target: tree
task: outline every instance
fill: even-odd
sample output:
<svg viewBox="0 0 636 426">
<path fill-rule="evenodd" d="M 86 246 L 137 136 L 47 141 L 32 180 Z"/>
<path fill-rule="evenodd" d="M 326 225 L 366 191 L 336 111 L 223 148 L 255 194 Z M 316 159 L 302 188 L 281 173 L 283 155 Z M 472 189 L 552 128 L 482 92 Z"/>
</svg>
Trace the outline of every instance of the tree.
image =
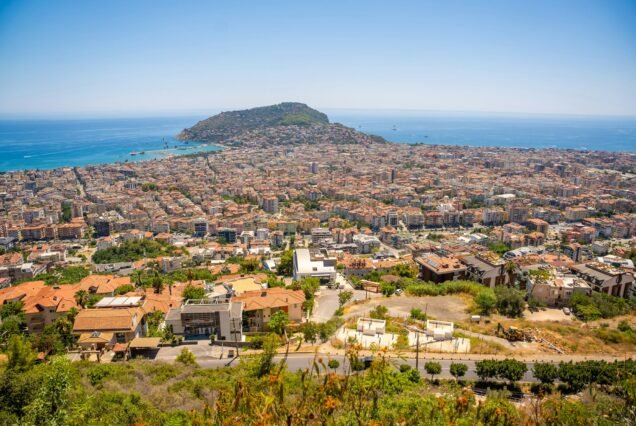
<svg viewBox="0 0 636 426">
<path fill-rule="evenodd" d="M 334 359 L 330 359 L 327 364 L 329 368 L 333 369 L 334 371 L 340 366 L 340 362 L 338 360 Z"/>
<path fill-rule="evenodd" d="M 450 374 L 457 380 L 465 375 L 468 370 L 468 366 L 466 364 L 460 363 L 451 363 L 450 368 Z"/>
<path fill-rule="evenodd" d="M 440 374 L 442 369 L 441 364 L 437 362 L 429 361 L 430 362 L 426 362 L 424 367 L 427 373 L 431 375 L 431 380 L 433 380 L 433 376 L 436 375 Z"/>
<path fill-rule="evenodd" d="M 10 338 L 6 353 L 8 357 L 7 369 L 20 372 L 27 370 L 33 363 L 35 361 L 36 355 L 30 343 L 24 336 L 18 335 L 14 335 Z"/>
<path fill-rule="evenodd" d="M 479 312 L 483 315 L 489 315 L 495 307 L 497 303 L 497 299 L 495 295 L 491 289 L 484 289 L 479 292 L 475 298 L 475 302 L 479 308 Z"/>
<path fill-rule="evenodd" d="M 306 342 L 315 343 L 317 339 L 318 335 L 318 327 L 316 323 L 309 321 L 310 322 L 303 323 L 301 327 L 301 332 L 303 333 L 303 337 Z"/>
<path fill-rule="evenodd" d="M 513 359 L 506 359 L 498 362 L 497 369 L 497 373 L 498 377 L 508 380 L 512 383 L 521 380 L 524 376 L 527 371 L 527 365 L 520 361 Z"/>
<path fill-rule="evenodd" d="M 256 371 L 256 376 L 260 378 L 270 373 L 271 370 L 274 364 L 273 360 L 277 349 L 280 343 L 279 337 L 274 334 L 268 334 L 263 340 L 263 351 L 259 357 L 257 366 Z"/>
<path fill-rule="evenodd" d="M 497 299 L 497 309 L 500 314 L 513 318 L 522 316 L 525 306 L 524 293 L 518 290 L 506 287 L 496 287 L 495 292 Z"/>
<path fill-rule="evenodd" d="M 260 264 L 258 260 L 256 259 L 243 259 L 240 263 L 240 271 L 243 273 L 251 273 L 260 269 Z"/>
<path fill-rule="evenodd" d="M 164 285 L 163 281 L 161 277 L 158 273 L 156 273 L 152 280 L 152 286 L 154 290 L 155 294 L 159 294 L 163 291 Z"/>
<path fill-rule="evenodd" d="M 481 380 L 487 380 L 491 378 L 496 378 L 498 374 L 498 366 L 496 360 L 482 360 L 476 362 L 475 365 L 476 369 L 476 373 Z"/>
<path fill-rule="evenodd" d="M 294 254 L 293 250 L 286 250 L 282 255 L 278 265 L 277 266 L 277 273 L 278 273 L 284 276 L 293 276 L 293 260 Z"/>
<path fill-rule="evenodd" d="M 394 294 L 396 290 L 396 288 L 394 284 L 382 282 L 380 285 L 380 291 L 383 295 L 388 297 Z"/>
<path fill-rule="evenodd" d="M 318 278 L 310 277 L 305 277 L 300 282 L 300 289 L 304 291 L 305 299 L 313 299 L 315 294 L 320 288 L 320 281 Z"/>
<path fill-rule="evenodd" d="M 4 320 L 12 316 L 19 316 L 24 317 L 23 306 L 24 308 L 24 303 L 21 301 L 12 301 L 1 305 L 0 310 L 0 319 Z"/>
<path fill-rule="evenodd" d="M 33 401 L 25 408 L 25 416 L 26 424 L 48 425 L 59 425 L 66 424 L 65 418 L 68 413 L 68 405 L 72 402 L 70 398 L 70 392 L 73 386 L 73 369 L 69 360 L 61 356 L 55 358 L 50 366 L 46 370 L 41 383 Z"/>
<path fill-rule="evenodd" d="M 182 297 L 184 301 L 191 300 L 199 300 L 205 298 L 205 291 L 202 287 L 197 287 L 189 283 L 184 289 L 182 293 Z"/>
<path fill-rule="evenodd" d="M 392 274 L 402 277 L 411 278 L 416 278 L 418 270 L 414 268 L 405 263 L 403 263 L 395 266 L 391 271 Z"/>
<path fill-rule="evenodd" d="M 281 310 L 274 313 L 271 317 L 268 323 L 269 329 L 279 335 L 283 335 L 289 323 L 289 321 L 287 313 Z"/>
<path fill-rule="evenodd" d="M 353 292 L 349 290 L 344 290 L 346 291 L 342 291 L 338 294 L 339 306 L 341 308 L 352 299 L 353 295 Z"/>
<path fill-rule="evenodd" d="M 183 364 L 187 366 L 197 366 L 197 364 L 195 356 L 191 351 L 186 348 L 183 348 L 180 353 L 176 358 L 176 361 Z"/>
<path fill-rule="evenodd" d="M 591 373 L 589 369 L 583 367 L 581 363 L 575 363 L 571 362 L 565 363 L 559 363 L 558 376 L 563 383 L 567 384 L 571 391 L 578 392 L 582 390 L 591 380 Z"/>
<path fill-rule="evenodd" d="M 85 290 L 78 290 L 75 294 L 75 300 L 78 305 L 83 308 L 85 308 L 89 300 L 89 293 Z"/>
<path fill-rule="evenodd" d="M 517 266 L 514 262 L 510 261 L 507 261 L 504 265 L 504 270 L 508 275 L 509 281 L 508 285 L 511 287 L 514 287 L 515 276 L 517 268 Z"/>
<path fill-rule="evenodd" d="M 558 367 L 550 363 L 535 363 L 533 369 L 533 373 L 534 377 L 544 384 L 552 384 L 558 377 Z"/>
</svg>

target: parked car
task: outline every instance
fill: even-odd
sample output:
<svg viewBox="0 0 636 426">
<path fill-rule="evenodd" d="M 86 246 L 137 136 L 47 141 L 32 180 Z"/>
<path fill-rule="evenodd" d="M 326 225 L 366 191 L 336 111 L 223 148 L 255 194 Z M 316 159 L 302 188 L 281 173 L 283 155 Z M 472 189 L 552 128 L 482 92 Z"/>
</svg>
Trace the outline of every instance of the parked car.
<svg viewBox="0 0 636 426">
<path fill-rule="evenodd" d="M 564 307 L 563 309 L 563 313 L 567 315 L 570 315 L 571 314 L 571 310 L 567 307 Z"/>
</svg>

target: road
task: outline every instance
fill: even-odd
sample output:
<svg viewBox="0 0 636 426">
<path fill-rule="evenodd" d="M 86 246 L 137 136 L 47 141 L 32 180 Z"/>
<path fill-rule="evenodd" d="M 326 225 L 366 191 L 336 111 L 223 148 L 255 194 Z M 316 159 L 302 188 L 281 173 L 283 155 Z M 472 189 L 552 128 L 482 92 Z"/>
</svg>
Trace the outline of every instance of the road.
<svg viewBox="0 0 636 426">
<path fill-rule="evenodd" d="M 467 360 L 435 359 L 434 361 L 440 363 L 442 367 L 442 373 L 435 378 L 450 379 L 454 379 L 450 372 L 450 365 L 454 362 L 460 362 L 468 365 L 468 371 L 463 379 L 474 380 L 479 379 L 475 373 L 475 361 Z M 291 371 L 299 371 L 310 368 L 315 358 L 314 354 L 303 353 L 301 354 L 289 354 L 287 361 L 287 368 Z M 228 362 L 232 361 L 230 365 L 236 365 L 238 360 L 218 359 L 208 359 L 204 360 L 198 360 L 199 365 L 204 368 L 221 368 L 227 366 Z M 325 365 L 329 359 L 337 359 L 340 363 L 340 367 L 335 371 L 342 373 L 349 371 L 350 367 L 349 363 L 344 355 L 338 355 L 328 356 L 319 354 Z M 416 359 L 399 359 L 395 358 L 389 361 L 397 366 L 401 364 L 408 364 L 415 369 Z M 532 370 L 534 363 L 526 363 L 528 369 L 522 381 L 529 382 L 538 382 L 532 374 Z M 425 359 L 420 359 L 419 364 L 419 371 L 423 377 L 428 377 L 423 365 L 429 360 Z M 275 357 L 275 361 L 279 362 L 283 359 L 282 355 Z"/>
<path fill-rule="evenodd" d="M 315 305 L 310 318 L 311 321 L 323 323 L 332 318 L 339 305 L 339 301 L 338 296 L 340 291 L 349 290 L 354 290 L 341 273 L 336 273 L 336 279 L 337 289 L 331 289 L 325 286 L 321 286 L 320 292 L 315 299 Z M 340 290 L 339 286 L 344 286 L 344 289 Z"/>
</svg>

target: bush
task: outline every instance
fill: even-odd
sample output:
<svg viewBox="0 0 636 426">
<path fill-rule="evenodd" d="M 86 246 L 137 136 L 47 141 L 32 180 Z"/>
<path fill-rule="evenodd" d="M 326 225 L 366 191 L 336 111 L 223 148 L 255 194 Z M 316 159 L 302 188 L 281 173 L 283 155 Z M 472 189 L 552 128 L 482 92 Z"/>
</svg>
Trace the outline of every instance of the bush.
<svg viewBox="0 0 636 426">
<path fill-rule="evenodd" d="M 385 319 L 388 313 L 388 308 L 382 305 L 379 305 L 370 311 L 370 317 L 374 319 Z"/>
<path fill-rule="evenodd" d="M 410 318 L 417 320 L 423 321 L 427 321 L 427 316 L 421 309 L 417 308 L 413 308 L 410 312 Z"/>
<path fill-rule="evenodd" d="M 442 369 L 441 364 L 437 362 L 429 361 L 431 362 L 426 362 L 424 367 L 425 367 L 426 372 L 431 375 L 431 379 L 433 379 L 433 376 L 436 375 L 440 374 Z"/>
<path fill-rule="evenodd" d="M 340 366 L 340 362 L 338 360 L 334 359 L 330 359 L 327 364 L 329 368 L 335 370 Z"/>
<path fill-rule="evenodd" d="M 457 379 L 464 376 L 468 370 L 468 366 L 466 364 L 460 363 L 452 363 L 450 366 L 450 371 L 451 375 Z"/>
<path fill-rule="evenodd" d="M 194 355 L 191 351 L 186 348 L 181 349 L 181 353 L 177 356 L 176 361 L 183 364 L 187 366 L 196 366 L 197 364 L 196 359 Z"/>
<path fill-rule="evenodd" d="M 482 289 L 475 298 L 475 302 L 479 308 L 479 312 L 483 315 L 489 315 L 495 307 L 497 303 L 497 299 L 494 292 L 490 289 Z"/>
<path fill-rule="evenodd" d="M 533 373 L 534 377 L 538 379 L 541 383 L 546 384 L 552 384 L 558 377 L 558 367 L 550 363 L 535 363 L 533 369 Z"/>
<path fill-rule="evenodd" d="M 408 371 L 412 369 L 411 365 L 407 364 L 400 364 L 400 365 L 399 369 L 401 373 L 407 372 Z"/>
<path fill-rule="evenodd" d="M 525 306 L 524 293 L 521 291 L 506 287 L 500 286 L 495 288 L 495 293 L 497 301 L 496 303 L 497 311 L 503 315 L 514 318 L 522 316 Z"/>
</svg>

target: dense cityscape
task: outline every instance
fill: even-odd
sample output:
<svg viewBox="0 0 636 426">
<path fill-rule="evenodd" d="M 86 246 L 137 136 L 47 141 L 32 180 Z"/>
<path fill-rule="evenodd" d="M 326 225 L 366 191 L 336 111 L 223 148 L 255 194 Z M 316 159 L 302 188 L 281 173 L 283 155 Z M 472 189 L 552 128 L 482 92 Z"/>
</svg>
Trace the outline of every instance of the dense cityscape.
<svg viewBox="0 0 636 426">
<path fill-rule="evenodd" d="M 581 385 L 569 378 L 568 361 L 580 361 L 582 370 L 613 367 L 620 362 L 633 369 L 626 356 L 636 350 L 634 261 L 636 257 L 636 159 L 634 154 L 593 151 L 511 149 L 394 144 L 336 124 L 294 124 L 237 131 L 221 143 L 223 150 L 148 161 L 3 173 L 0 177 L 0 300 L 2 304 L 1 338 L 11 363 L 33 360 L 43 361 L 57 354 L 95 364 L 116 364 L 137 358 L 217 368 L 249 362 L 271 375 L 272 361 L 283 359 L 291 372 L 310 369 L 318 356 L 329 359 L 329 368 L 344 374 L 370 369 L 369 377 L 390 372 L 395 362 L 412 383 L 419 383 L 419 373 L 478 380 L 472 391 L 478 393 L 491 378 L 541 384 L 544 393 L 556 378 L 569 387 L 564 392 L 577 392 Z M 527 416 L 524 386 L 513 385 L 511 395 L 521 406 L 519 416 Z"/>
</svg>

